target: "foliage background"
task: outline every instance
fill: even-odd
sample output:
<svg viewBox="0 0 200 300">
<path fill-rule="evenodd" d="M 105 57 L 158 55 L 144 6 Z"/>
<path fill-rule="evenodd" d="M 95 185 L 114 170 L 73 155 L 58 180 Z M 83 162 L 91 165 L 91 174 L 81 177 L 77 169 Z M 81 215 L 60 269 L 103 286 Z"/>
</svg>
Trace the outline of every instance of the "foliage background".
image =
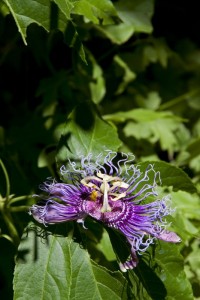
<svg viewBox="0 0 200 300">
<path fill-rule="evenodd" d="M 20 242 L 18 255 L 22 255 L 23 263 L 17 262 L 14 281 L 15 299 L 46 299 L 72 299 L 78 295 L 80 299 L 88 299 L 89 295 L 84 293 L 85 283 L 94 299 L 200 299 L 200 258 L 199 254 L 200 206 L 199 198 L 200 156 L 200 42 L 199 31 L 200 21 L 196 2 L 156 0 L 120 0 L 111 2 L 107 0 L 52 1 L 44 0 L 8 1 L 0 0 L 0 156 L 1 160 L 0 181 L 0 235 L 0 287 L 1 299 L 13 299 L 13 275 L 17 250 Z M 88 239 L 88 252 L 78 248 L 75 242 L 52 235 L 48 244 L 56 246 L 50 253 L 53 262 L 50 267 L 45 258 L 50 249 L 39 238 L 37 251 L 42 254 L 38 262 L 42 273 L 41 278 L 37 272 L 38 267 L 33 265 L 31 258 L 35 236 L 31 230 L 28 239 L 20 239 L 24 229 L 31 220 L 26 210 L 35 201 L 30 196 L 38 191 L 38 185 L 50 176 L 59 177 L 57 167 L 71 155 L 77 158 L 82 153 L 102 151 L 105 147 L 111 149 L 135 153 L 137 164 L 152 160 L 160 170 L 164 185 L 169 186 L 176 212 L 172 228 L 183 238 L 180 246 L 161 243 L 141 258 L 140 267 L 126 275 L 117 272 L 117 266 L 106 233 L 90 220 L 90 233 L 82 232 L 80 228 L 73 228 L 78 242 Z M 73 275 L 80 281 L 78 286 L 74 283 L 74 295 L 67 284 L 66 279 L 69 273 L 62 269 L 62 263 L 67 262 L 72 254 L 83 259 L 85 266 L 80 262 L 76 270 L 72 262 Z M 26 263 L 31 272 L 35 266 L 38 278 L 33 278 L 28 294 L 23 294 L 23 286 L 29 273 L 23 268 Z M 47 279 L 45 284 L 43 275 L 47 266 L 51 275 L 56 277 L 61 276 L 56 291 L 49 288 L 51 281 Z M 56 272 L 58 262 L 57 257 L 60 247 L 64 252 L 58 269 L 62 271 L 62 275 Z M 67 141 L 60 138 L 63 131 L 71 135 Z M 71 151 L 63 152 L 62 147 L 66 142 Z M 71 224 L 65 227 L 65 232 L 71 233 Z M 84 277 L 79 277 L 81 266 L 84 271 Z M 73 286 L 73 277 L 68 279 Z M 91 284 L 94 280 L 97 284 L 95 287 Z M 119 289 L 115 290 L 117 284 Z"/>
</svg>

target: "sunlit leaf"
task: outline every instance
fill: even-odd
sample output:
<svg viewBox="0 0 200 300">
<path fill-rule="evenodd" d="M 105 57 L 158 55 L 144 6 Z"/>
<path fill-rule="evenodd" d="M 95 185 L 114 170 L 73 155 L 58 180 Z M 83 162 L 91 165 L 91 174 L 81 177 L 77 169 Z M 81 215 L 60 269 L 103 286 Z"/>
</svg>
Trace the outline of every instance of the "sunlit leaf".
<svg viewBox="0 0 200 300">
<path fill-rule="evenodd" d="M 177 131 L 182 120 L 178 117 L 174 115 L 170 112 L 159 112 L 153 111 L 149 109 L 140 109 L 136 109 L 130 110 L 126 112 L 118 112 L 114 114 L 104 116 L 105 119 L 116 122 L 124 122 L 129 120 L 133 120 L 136 122 L 129 121 L 124 128 L 124 132 L 127 137 L 133 136 L 137 139 L 148 139 L 152 143 L 159 141 L 163 150 L 169 150 L 170 154 L 177 146 L 178 142 L 175 135 L 175 131 Z"/>
</svg>

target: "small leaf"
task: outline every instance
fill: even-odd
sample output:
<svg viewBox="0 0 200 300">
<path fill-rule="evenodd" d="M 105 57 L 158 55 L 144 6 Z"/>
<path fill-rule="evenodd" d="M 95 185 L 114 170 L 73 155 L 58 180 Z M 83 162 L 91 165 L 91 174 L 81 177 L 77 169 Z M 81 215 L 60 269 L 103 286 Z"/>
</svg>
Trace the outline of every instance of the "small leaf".
<svg viewBox="0 0 200 300">
<path fill-rule="evenodd" d="M 73 299 L 87 300 L 90 299 L 110 299 L 114 300 L 127 299 L 126 292 L 126 281 L 120 272 L 111 272 L 99 266 L 91 260 L 87 251 L 81 248 L 79 244 L 75 243 L 72 239 L 57 234 L 53 235 L 49 232 L 46 238 L 39 236 L 40 227 L 36 227 L 31 229 L 24 235 L 18 250 L 18 257 L 14 277 L 14 299 L 19 300 L 21 299 L 26 300 L 55 299 L 53 300 L 64 299 L 68 300 Z"/>
</svg>

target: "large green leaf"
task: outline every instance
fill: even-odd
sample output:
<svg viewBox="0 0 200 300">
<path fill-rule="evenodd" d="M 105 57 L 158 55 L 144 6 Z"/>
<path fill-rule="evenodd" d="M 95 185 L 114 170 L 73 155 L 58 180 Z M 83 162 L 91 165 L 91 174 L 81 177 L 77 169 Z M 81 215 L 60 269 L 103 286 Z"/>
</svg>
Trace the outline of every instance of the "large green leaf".
<svg viewBox="0 0 200 300">
<path fill-rule="evenodd" d="M 189 193 L 195 193 L 196 189 L 193 183 L 187 174 L 179 168 L 172 165 L 168 163 L 161 161 L 150 161 L 148 162 L 143 162 L 139 164 L 141 170 L 145 170 L 148 166 L 150 164 L 154 165 L 155 170 L 160 172 L 160 176 L 161 180 L 163 186 L 167 186 L 168 187 L 172 186 L 174 191 L 178 191 L 180 190 L 185 191 Z"/>
<path fill-rule="evenodd" d="M 87 157 L 86 156 L 91 153 L 95 157 L 102 153 L 106 150 L 110 150 L 117 151 L 121 143 L 118 138 L 116 129 L 101 119 L 89 106 L 84 103 L 76 108 L 70 116 L 64 129 L 62 132 L 62 134 L 58 148 L 57 159 L 58 165 L 67 163 L 68 159 L 72 159 L 76 161 L 79 166 L 81 156 Z"/>
<path fill-rule="evenodd" d="M 19 300 L 21 299 L 26 300 L 33 299 L 31 300 L 50 299 L 57 300 L 64 299 L 68 300 L 77 299 L 83 300 L 94 299 L 111 299 L 115 300 L 119 299 L 127 299 L 126 292 L 126 281 L 120 272 L 111 272 L 99 266 L 91 260 L 87 251 L 82 248 L 70 238 L 49 233 L 46 238 L 39 236 L 37 232 L 41 228 L 37 227 L 33 230 L 29 230 L 28 235 L 25 233 L 18 250 L 18 257 L 14 277 L 14 299 Z"/>
</svg>

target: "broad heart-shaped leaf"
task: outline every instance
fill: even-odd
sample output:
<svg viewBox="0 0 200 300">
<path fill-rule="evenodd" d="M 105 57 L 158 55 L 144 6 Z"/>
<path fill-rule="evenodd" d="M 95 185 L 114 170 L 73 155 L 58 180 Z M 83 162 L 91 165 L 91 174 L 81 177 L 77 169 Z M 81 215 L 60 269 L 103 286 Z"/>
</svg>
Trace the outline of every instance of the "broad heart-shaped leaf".
<svg viewBox="0 0 200 300">
<path fill-rule="evenodd" d="M 74 242 L 71 238 L 51 233 L 47 234 L 46 238 L 39 236 L 37 232 L 41 230 L 40 226 L 28 230 L 24 235 L 18 250 L 18 257 L 15 269 L 14 278 L 14 300 L 43 300 L 47 299 L 58 300 L 62 299 L 71 300 L 75 299 L 84 300 L 93 299 L 102 300 L 106 299 L 113 300 L 127 299 L 126 290 L 126 280 L 120 272 L 111 272 L 104 268 L 99 266 L 94 262 L 90 258 L 87 251 L 81 248 L 79 244 Z"/>
<path fill-rule="evenodd" d="M 121 143 L 118 138 L 116 129 L 101 119 L 90 106 L 85 103 L 78 106 L 71 114 L 62 133 L 62 135 L 58 147 L 58 151 L 56 157 L 58 167 L 64 164 L 68 164 L 68 159 L 74 160 L 77 164 L 77 168 L 80 164 L 80 159 L 87 156 L 88 154 L 92 154 L 94 159 L 101 153 L 106 154 L 105 150 L 117 151 Z"/>
<path fill-rule="evenodd" d="M 172 165 L 168 163 L 161 161 L 146 161 L 148 162 L 143 162 L 139 163 L 140 169 L 144 171 L 148 166 L 149 164 L 154 165 L 155 170 L 160 172 L 160 176 L 161 180 L 163 186 L 168 186 L 168 187 L 172 186 L 174 191 L 178 191 L 180 190 L 185 191 L 189 193 L 195 193 L 196 189 L 193 183 L 186 173 L 179 168 Z"/>
</svg>

